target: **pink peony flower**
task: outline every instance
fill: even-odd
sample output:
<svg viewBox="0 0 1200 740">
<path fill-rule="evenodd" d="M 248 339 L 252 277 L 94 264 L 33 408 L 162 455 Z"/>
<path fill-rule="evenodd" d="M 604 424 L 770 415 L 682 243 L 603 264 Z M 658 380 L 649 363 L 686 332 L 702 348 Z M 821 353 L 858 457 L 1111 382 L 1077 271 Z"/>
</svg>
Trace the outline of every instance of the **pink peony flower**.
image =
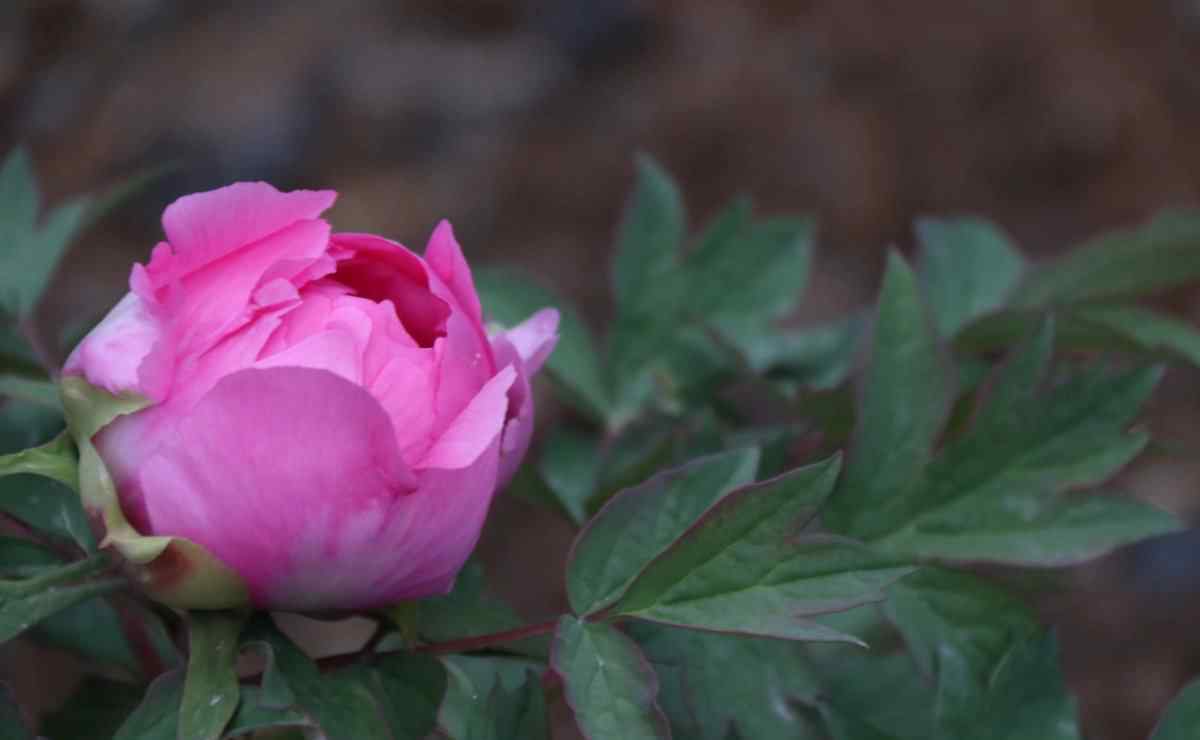
<svg viewBox="0 0 1200 740">
<path fill-rule="evenodd" d="M 85 476 L 90 444 L 99 455 L 101 484 L 82 480 L 85 503 L 126 546 L 135 538 L 197 545 L 240 579 L 242 596 L 177 588 L 179 580 L 202 579 L 202 560 L 157 544 L 141 559 L 159 564 L 144 579 L 176 603 L 191 607 L 224 606 L 247 599 L 260 608 L 330 610 L 366 608 L 445 593 L 476 543 L 493 495 L 512 476 L 528 445 L 534 413 L 529 381 L 556 343 L 557 311 L 546 308 L 512 330 L 488 336 L 468 265 L 448 223 L 437 226 L 422 258 L 399 244 L 367 234 L 333 234 L 320 215 L 337 197 L 333 191 L 280 192 L 265 183 L 242 183 L 178 199 L 162 216 L 167 241 L 156 246 L 147 265 L 134 265 L 129 292 L 71 354 L 63 373 L 119 398 L 138 397 L 141 409 L 115 417 L 96 431 L 75 422 Z M 102 510 L 109 480 L 120 506 L 116 515 Z"/>
</svg>

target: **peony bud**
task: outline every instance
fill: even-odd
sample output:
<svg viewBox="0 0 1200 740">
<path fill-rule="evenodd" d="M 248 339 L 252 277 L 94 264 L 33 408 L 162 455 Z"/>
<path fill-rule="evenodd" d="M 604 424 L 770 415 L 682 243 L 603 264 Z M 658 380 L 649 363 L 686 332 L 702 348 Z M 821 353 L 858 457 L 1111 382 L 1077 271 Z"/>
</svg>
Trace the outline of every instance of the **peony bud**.
<svg viewBox="0 0 1200 740">
<path fill-rule="evenodd" d="M 534 410 L 528 383 L 556 342 L 557 312 L 544 308 L 519 327 L 488 337 L 469 268 L 447 222 L 437 226 L 423 259 L 395 242 L 365 234 L 334 234 L 319 216 L 337 197 L 330 191 L 281 193 L 265 183 L 241 183 L 179 199 L 162 216 L 167 240 L 156 247 L 147 265 L 134 265 L 128 293 L 71 354 L 63 374 L 62 391 L 72 432 L 81 450 L 81 491 L 86 507 L 153 596 L 178 607 L 213 608 L 246 604 L 272 609 L 337 610 L 368 608 L 445 593 L 476 543 L 493 494 L 512 476 L 528 445 Z"/>
</svg>

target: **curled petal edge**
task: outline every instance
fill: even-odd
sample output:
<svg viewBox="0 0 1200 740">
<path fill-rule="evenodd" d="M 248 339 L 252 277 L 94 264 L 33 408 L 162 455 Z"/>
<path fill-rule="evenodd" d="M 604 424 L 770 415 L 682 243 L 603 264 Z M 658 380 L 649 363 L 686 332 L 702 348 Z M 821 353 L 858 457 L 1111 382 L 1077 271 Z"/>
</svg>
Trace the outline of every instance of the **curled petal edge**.
<svg viewBox="0 0 1200 740">
<path fill-rule="evenodd" d="M 241 607 L 250 603 L 248 588 L 240 576 L 197 543 L 182 537 L 142 535 L 132 526 L 123 513 L 115 485 L 92 441 L 93 436 L 117 417 L 135 412 L 153 404 L 151 400 L 130 392 L 114 395 L 78 377 L 68 376 L 60 380 L 60 392 L 70 432 L 79 450 L 79 491 L 85 510 L 102 524 L 104 535 L 100 547 L 112 547 L 121 555 L 132 577 L 147 594 L 156 600 L 178 609 L 216 609 Z"/>
</svg>

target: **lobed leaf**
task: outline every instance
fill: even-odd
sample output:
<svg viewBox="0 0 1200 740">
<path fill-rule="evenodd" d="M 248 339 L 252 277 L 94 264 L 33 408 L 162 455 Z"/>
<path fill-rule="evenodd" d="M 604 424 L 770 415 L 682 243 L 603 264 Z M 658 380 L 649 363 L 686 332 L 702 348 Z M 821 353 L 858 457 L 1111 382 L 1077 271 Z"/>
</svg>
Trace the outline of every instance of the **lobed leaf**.
<svg viewBox="0 0 1200 740">
<path fill-rule="evenodd" d="M 851 640 L 855 639 L 805 617 L 843 610 L 884 597 L 883 587 L 911 572 L 911 568 L 879 556 L 852 541 L 821 534 L 798 534 L 832 489 L 840 469 L 840 458 L 834 457 L 757 485 L 742 488 L 721 499 L 692 527 L 639 573 L 613 608 L 613 613 L 686 627 L 792 639 L 823 640 Z"/>
<path fill-rule="evenodd" d="M 218 740 L 237 709 L 239 698 L 239 684 L 235 664 L 238 646 L 238 636 L 245 620 L 244 615 L 215 611 L 193 611 L 188 613 L 189 658 L 179 717 L 179 737 L 191 740 Z"/>
<path fill-rule="evenodd" d="M 612 498 L 576 537 L 568 557 L 567 570 L 567 588 L 572 610 L 581 615 L 597 612 L 617 600 L 646 564 L 670 545 L 710 506 L 731 491 L 753 480 L 759 459 L 758 451 L 752 448 L 731 451 L 698 460 L 681 467 L 654 476 L 641 485 L 623 491 Z"/>
<path fill-rule="evenodd" d="M 564 682 L 566 700 L 584 736 L 590 740 L 660 740 L 671 737 L 668 722 L 655 700 L 658 690 L 657 680 L 652 669 L 633 641 L 611 625 L 589 622 L 570 616 L 563 616 L 556 629 L 550 665 Z"/>
<path fill-rule="evenodd" d="M 1003 308 L 1026 271 L 1025 261 L 1009 237 L 991 222 L 972 218 L 943 219 L 918 219 L 916 231 L 920 247 L 919 266 L 926 297 L 939 335 L 950 338 L 974 320 Z"/>
</svg>

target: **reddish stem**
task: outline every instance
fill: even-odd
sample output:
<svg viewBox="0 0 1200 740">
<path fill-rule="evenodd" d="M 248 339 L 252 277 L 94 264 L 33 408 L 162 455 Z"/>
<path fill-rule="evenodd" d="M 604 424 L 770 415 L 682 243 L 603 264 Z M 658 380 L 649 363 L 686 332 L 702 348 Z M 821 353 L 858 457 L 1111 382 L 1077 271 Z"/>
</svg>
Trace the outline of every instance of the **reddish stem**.
<svg viewBox="0 0 1200 740">
<path fill-rule="evenodd" d="M 551 633 L 557 625 L 557 619 L 506 631 L 488 634 L 475 637 L 436 643 L 429 643 L 415 647 L 414 651 L 438 655 L 478 650 L 496 645 L 534 637 Z"/>
</svg>

